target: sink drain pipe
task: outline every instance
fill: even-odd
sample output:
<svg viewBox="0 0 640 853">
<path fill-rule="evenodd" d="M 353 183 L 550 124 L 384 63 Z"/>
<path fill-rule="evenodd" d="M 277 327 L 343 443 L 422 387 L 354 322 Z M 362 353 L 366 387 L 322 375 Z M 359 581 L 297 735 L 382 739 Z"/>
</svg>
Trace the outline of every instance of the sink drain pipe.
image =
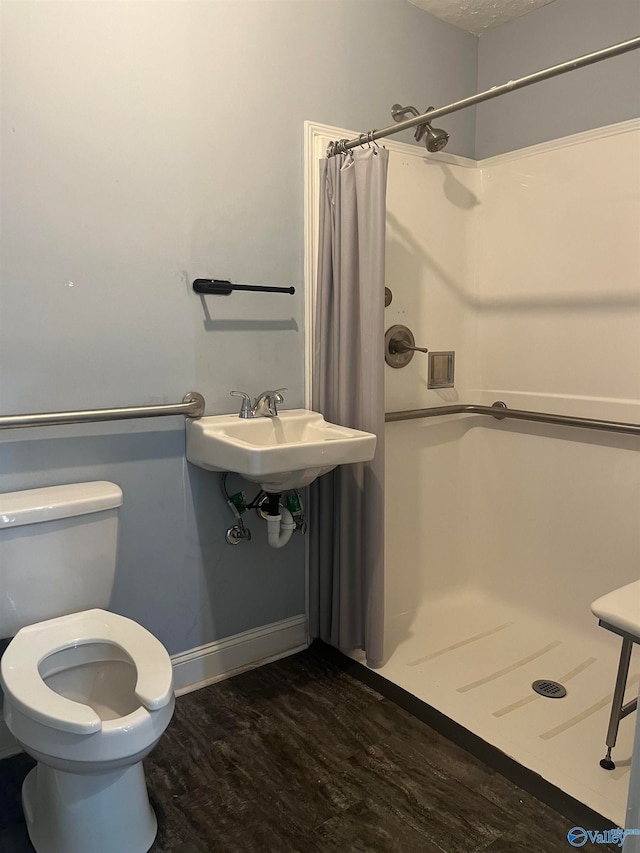
<svg viewBox="0 0 640 853">
<path fill-rule="evenodd" d="M 268 493 L 268 508 L 267 523 L 268 543 L 270 547 L 278 549 L 287 544 L 296 526 L 291 513 L 288 509 L 280 504 L 280 499 L 281 495 L 277 493 Z"/>
</svg>

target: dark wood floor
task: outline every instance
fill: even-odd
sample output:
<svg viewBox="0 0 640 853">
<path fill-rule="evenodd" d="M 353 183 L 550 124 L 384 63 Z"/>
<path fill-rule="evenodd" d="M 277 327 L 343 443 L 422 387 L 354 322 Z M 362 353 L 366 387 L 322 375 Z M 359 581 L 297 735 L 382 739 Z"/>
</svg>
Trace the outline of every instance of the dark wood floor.
<svg viewBox="0 0 640 853">
<path fill-rule="evenodd" d="M 346 853 L 353 851 L 412 853 L 522 853 L 566 853 L 574 848 L 566 840 L 571 823 L 388 700 L 337 668 L 316 648 L 179 698 L 173 722 L 145 764 L 150 793 L 160 828 L 151 853 Z M 21 780 L 33 763 L 26 755 L 0 761 L 0 853 L 31 851 L 18 802 Z M 604 851 L 606 847 L 587 843 L 581 850 Z"/>
</svg>

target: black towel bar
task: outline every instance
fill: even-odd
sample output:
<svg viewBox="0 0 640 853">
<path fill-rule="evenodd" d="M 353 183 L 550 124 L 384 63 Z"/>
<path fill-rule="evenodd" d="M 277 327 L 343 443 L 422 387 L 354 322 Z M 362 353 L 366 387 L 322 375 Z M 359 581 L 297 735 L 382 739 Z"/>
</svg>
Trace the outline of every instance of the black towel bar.
<svg viewBox="0 0 640 853">
<path fill-rule="evenodd" d="M 233 284 L 229 281 L 225 280 L 207 279 L 197 279 L 193 281 L 193 290 L 198 293 L 205 294 L 224 295 L 228 295 L 235 291 L 245 291 L 268 292 L 295 294 L 295 287 L 278 287 L 255 285 L 249 285 Z"/>
</svg>

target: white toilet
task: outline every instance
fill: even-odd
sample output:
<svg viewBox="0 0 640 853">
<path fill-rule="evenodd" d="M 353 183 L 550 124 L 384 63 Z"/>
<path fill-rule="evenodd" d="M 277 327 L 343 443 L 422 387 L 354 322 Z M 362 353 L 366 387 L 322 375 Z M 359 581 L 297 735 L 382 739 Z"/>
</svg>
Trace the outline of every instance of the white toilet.
<svg viewBox="0 0 640 853">
<path fill-rule="evenodd" d="M 147 853 L 157 832 L 156 819 L 148 799 L 142 761 L 158 741 L 173 715 L 174 701 L 171 659 L 162 644 L 144 628 L 131 620 L 99 608 L 109 605 L 115 577 L 119 507 L 122 503 L 121 488 L 110 482 L 92 482 L 0 494 L 0 638 L 14 637 L 2 657 L 0 668 L 5 722 L 17 741 L 38 763 L 23 782 L 22 801 L 30 839 L 38 853 Z"/>
</svg>

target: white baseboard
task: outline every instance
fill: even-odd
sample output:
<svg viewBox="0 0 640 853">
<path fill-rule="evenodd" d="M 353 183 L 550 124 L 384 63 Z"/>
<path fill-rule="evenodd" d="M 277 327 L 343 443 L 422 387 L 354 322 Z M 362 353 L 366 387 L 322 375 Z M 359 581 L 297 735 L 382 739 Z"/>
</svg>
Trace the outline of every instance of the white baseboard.
<svg viewBox="0 0 640 853">
<path fill-rule="evenodd" d="M 175 693 L 179 696 L 245 671 L 287 656 L 308 647 L 307 616 L 300 615 L 254 629 L 172 656 Z"/>
<path fill-rule="evenodd" d="M 225 679 L 242 672 L 285 657 L 308 647 L 307 619 L 304 614 L 254 629 L 172 656 L 175 693 L 179 696 Z M 16 754 L 22 750 L 9 731 L 0 712 L 0 760 Z"/>
</svg>

